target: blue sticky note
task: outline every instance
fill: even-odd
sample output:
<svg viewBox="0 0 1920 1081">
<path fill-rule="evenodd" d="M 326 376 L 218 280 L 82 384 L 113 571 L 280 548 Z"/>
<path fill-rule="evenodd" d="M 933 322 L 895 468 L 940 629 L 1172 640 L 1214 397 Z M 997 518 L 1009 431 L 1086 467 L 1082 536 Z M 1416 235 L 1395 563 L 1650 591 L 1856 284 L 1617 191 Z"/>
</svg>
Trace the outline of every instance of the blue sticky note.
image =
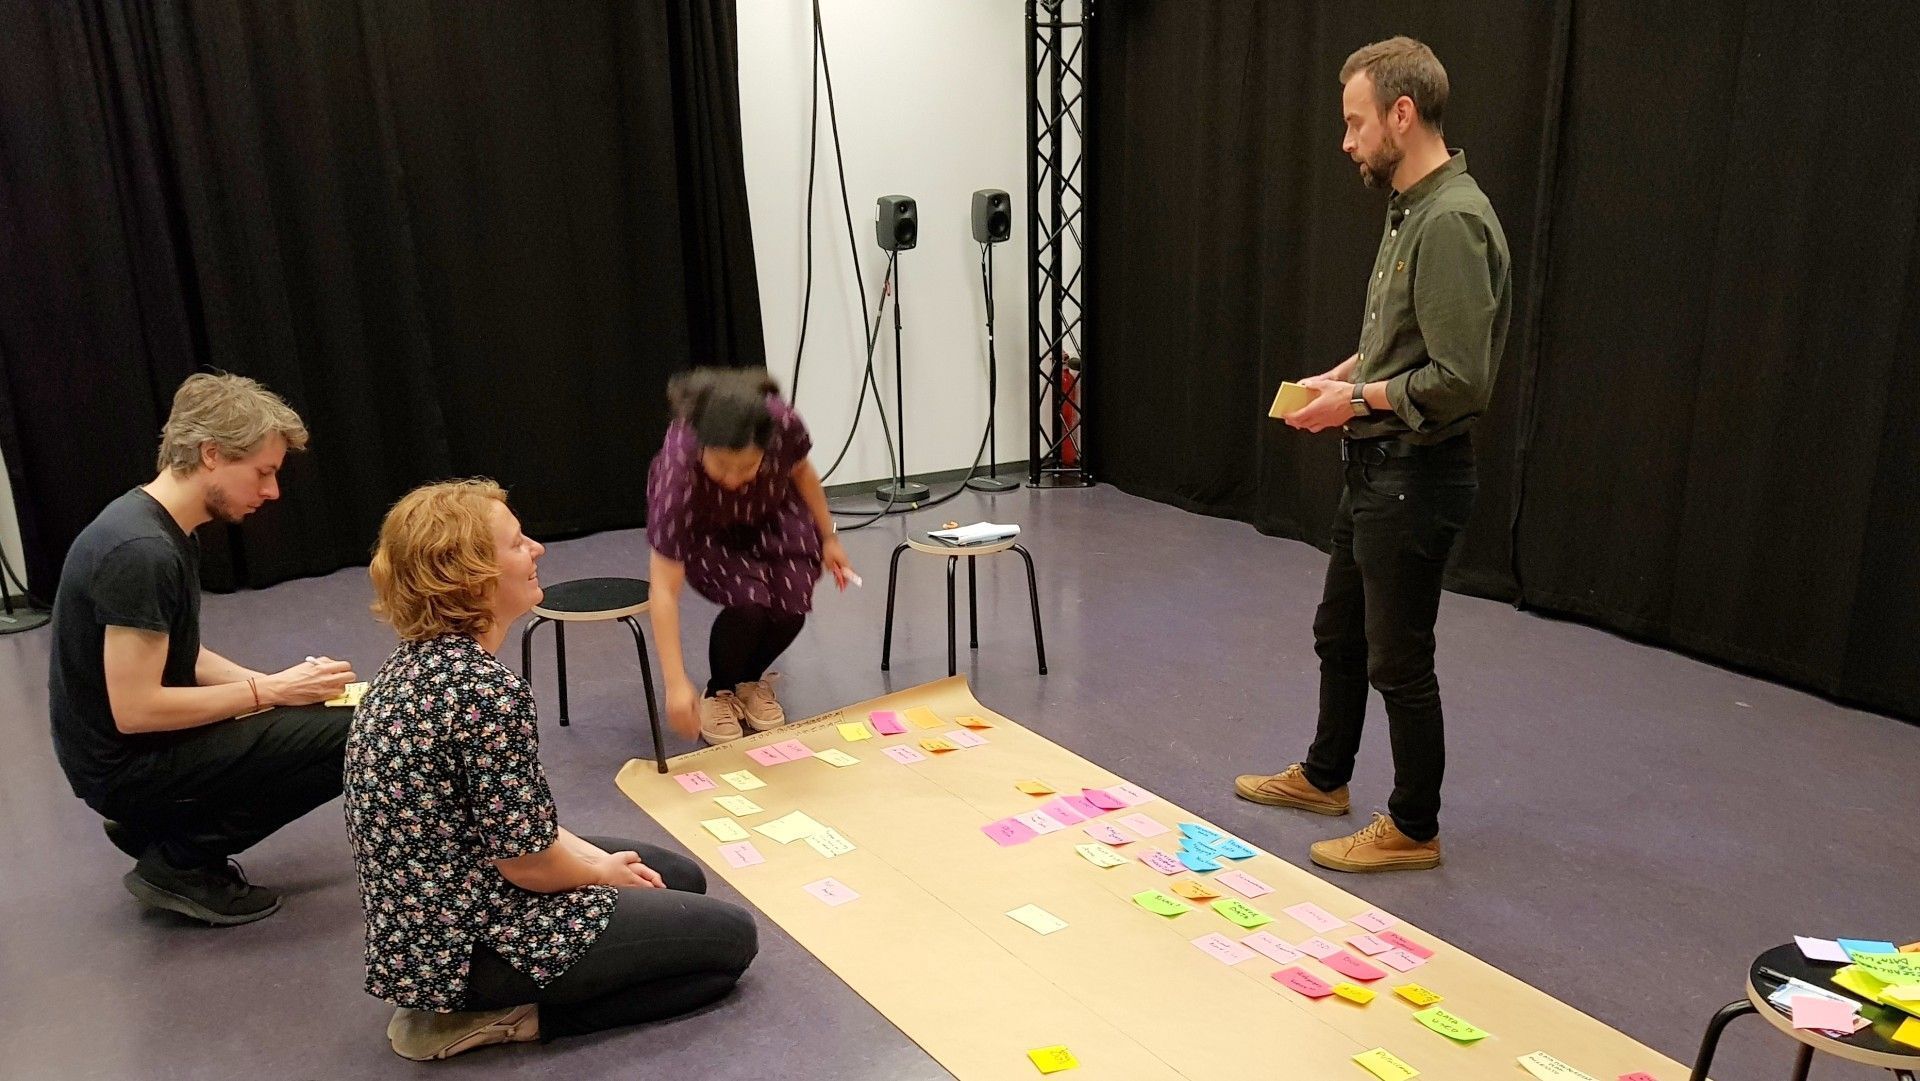
<svg viewBox="0 0 1920 1081">
<path fill-rule="evenodd" d="M 1849 956 L 1857 959 L 1858 955 L 1864 953 L 1898 953 L 1898 948 L 1891 942 L 1841 938 L 1836 940 L 1842 949 L 1846 951 Z"/>
<path fill-rule="evenodd" d="M 1214 830 L 1196 823 L 1179 823 L 1179 829 L 1184 838 L 1200 841 L 1204 843 L 1211 843 L 1222 838 L 1223 835 Z"/>
<path fill-rule="evenodd" d="M 1249 846 L 1235 838 L 1223 838 L 1212 843 L 1212 850 L 1219 856 L 1234 860 L 1242 860 L 1254 857 L 1258 853 Z"/>
<path fill-rule="evenodd" d="M 1178 853 L 1178 860 L 1191 871 L 1199 872 L 1216 871 L 1221 869 L 1217 859 L 1212 853 L 1194 848 L 1183 846 Z"/>
</svg>

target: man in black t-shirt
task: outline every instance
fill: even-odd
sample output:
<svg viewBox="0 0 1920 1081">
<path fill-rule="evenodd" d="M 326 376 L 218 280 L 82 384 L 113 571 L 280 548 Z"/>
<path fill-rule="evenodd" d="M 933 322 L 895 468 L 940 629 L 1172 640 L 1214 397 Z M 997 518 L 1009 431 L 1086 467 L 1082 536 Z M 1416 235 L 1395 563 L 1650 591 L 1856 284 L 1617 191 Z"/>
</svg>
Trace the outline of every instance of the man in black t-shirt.
<svg viewBox="0 0 1920 1081">
<path fill-rule="evenodd" d="M 200 644 L 199 548 L 193 532 L 207 522 L 237 523 L 279 494 L 277 474 L 286 452 L 305 448 L 308 434 L 295 411 L 252 379 L 197 373 L 181 385 L 162 436 L 157 478 L 115 499 L 76 539 L 67 555 L 53 609 L 49 696 L 54 747 L 75 793 L 106 818 L 108 838 L 138 861 L 122 882 L 143 903 L 224 927 L 270 916 L 280 903 L 274 891 L 247 882 L 228 858 L 341 793 L 343 753 L 350 713 L 319 706 L 355 678 L 347 663 L 316 656 L 273 675 L 247 669 Z"/>
</svg>

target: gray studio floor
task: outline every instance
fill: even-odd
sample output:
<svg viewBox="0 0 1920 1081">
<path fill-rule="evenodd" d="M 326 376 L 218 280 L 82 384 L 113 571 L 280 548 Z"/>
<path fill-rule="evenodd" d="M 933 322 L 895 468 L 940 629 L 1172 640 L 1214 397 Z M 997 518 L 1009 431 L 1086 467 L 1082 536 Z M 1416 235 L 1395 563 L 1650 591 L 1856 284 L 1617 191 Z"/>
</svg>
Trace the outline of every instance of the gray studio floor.
<svg viewBox="0 0 1920 1081">
<path fill-rule="evenodd" d="M 1739 994 L 1747 961 L 1795 933 L 1920 937 L 1918 726 L 1855 711 L 1581 626 L 1518 613 L 1499 603 L 1448 595 L 1440 617 L 1441 673 L 1449 715 L 1450 768 L 1442 830 L 1449 862 L 1439 872 L 1338 879 L 1341 885 L 1676 1058 L 1688 1062 L 1710 1013 Z M 382 1035 L 389 1008 L 361 993 L 361 915 L 337 802 L 243 856 L 250 875 L 287 892 L 283 912 L 256 925 L 216 932 L 139 910 L 118 884 L 128 862 L 102 838 L 96 818 L 68 793 L 50 750 L 45 712 L 46 632 L 0 639 L 0 684 L 15 703 L 0 734 L 0 902 L 2 1077 L 156 1079 L 429 1077 L 923 1079 L 949 1075 L 777 927 L 762 922 L 762 955 L 731 1001 L 690 1019 L 549 1045 L 490 1049 L 444 1063 L 416 1066 L 393 1057 Z M 1052 675 L 1035 674 L 1024 578 L 1012 556 L 982 567 L 983 645 L 966 672 L 991 708 L 1291 860 L 1348 823 L 1248 805 L 1230 795 L 1233 773 L 1283 766 L 1303 749 L 1311 728 L 1317 671 L 1308 630 L 1324 557 L 1304 544 L 1263 537 L 1243 524 L 1194 516 L 1105 488 L 959 499 L 931 517 L 1022 522 L 1039 566 Z M 904 525 L 894 520 L 846 536 L 865 589 L 821 597 L 814 619 L 782 665 L 789 714 L 804 715 L 945 675 L 941 562 L 906 558 L 892 679 L 877 670 L 887 557 Z M 544 757 L 566 823 L 576 830 L 667 840 L 610 782 L 623 760 L 645 753 L 638 679 L 626 630 L 592 626 L 569 637 L 573 728 L 544 727 Z M 368 614 L 366 572 L 356 568 L 255 593 L 206 598 L 204 640 L 246 664 L 273 669 L 321 651 L 374 671 L 393 640 Z M 644 535 L 632 530 L 551 545 L 544 579 L 645 572 Z M 1785 1077 L 1792 1047 L 1755 1019 L 1731 1029 L 1716 1074 L 1723 1079 Z M 1365 746 L 1353 793 L 1358 806 L 1383 805 L 1391 772 L 1382 730 Z M 555 710 L 550 638 L 542 633 L 541 710 Z M 1886 1076 L 1823 1060 L 1820 1081 Z M 1283 1048 L 1262 1077 L 1290 1078 Z M 702 633 L 711 608 L 691 613 Z"/>
</svg>

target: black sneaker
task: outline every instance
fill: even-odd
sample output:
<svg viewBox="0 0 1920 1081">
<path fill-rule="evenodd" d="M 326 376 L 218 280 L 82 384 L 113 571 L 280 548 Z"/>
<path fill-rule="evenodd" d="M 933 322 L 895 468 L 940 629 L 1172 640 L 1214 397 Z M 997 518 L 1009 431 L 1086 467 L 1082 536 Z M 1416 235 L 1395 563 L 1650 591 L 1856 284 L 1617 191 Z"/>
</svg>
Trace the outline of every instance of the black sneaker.
<svg viewBox="0 0 1920 1081">
<path fill-rule="evenodd" d="M 111 819 L 103 820 L 102 828 L 110 842 L 127 855 L 138 860 L 145 856 L 151 841 L 149 836 L 133 827 Z"/>
<path fill-rule="evenodd" d="M 143 859 L 122 878 L 124 886 L 137 900 L 150 907 L 172 911 L 214 926 L 232 926 L 260 920 L 276 912 L 280 902 L 276 892 L 247 882 L 238 864 L 232 861 L 218 867 L 178 869 L 157 856 Z"/>
</svg>

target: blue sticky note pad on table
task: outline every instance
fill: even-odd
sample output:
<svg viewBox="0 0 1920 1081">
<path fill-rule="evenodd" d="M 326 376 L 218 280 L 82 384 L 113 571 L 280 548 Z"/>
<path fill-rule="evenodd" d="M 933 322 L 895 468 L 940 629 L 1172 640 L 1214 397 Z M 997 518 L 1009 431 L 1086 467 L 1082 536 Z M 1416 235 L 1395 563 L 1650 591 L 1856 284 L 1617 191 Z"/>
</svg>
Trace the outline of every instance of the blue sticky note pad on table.
<svg viewBox="0 0 1920 1081">
<path fill-rule="evenodd" d="M 1242 860 L 1254 857 L 1258 853 L 1249 846 L 1235 838 L 1223 838 L 1212 843 L 1212 850 L 1219 856 L 1234 860 Z"/>
<path fill-rule="evenodd" d="M 1899 948 L 1890 942 L 1841 938 L 1836 940 L 1842 949 L 1851 957 L 1864 953 L 1897 953 Z"/>
<path fill-rule="evenodd" d="M 1196 823 L 1179 823 L 1179 829 L 1184 838 L 1192 839 L 1209 844 L 1222 838 L 1221 834 L 1214 830 Z"/>
<path fill-rule="evenodd" d="M 1184 846 L 1178 852 L 1179 861 L 1190 870 L 1195 872 L 1216 871 L 1221 868 L 1217 858 L 1210 852 Z"/>
</svg>

